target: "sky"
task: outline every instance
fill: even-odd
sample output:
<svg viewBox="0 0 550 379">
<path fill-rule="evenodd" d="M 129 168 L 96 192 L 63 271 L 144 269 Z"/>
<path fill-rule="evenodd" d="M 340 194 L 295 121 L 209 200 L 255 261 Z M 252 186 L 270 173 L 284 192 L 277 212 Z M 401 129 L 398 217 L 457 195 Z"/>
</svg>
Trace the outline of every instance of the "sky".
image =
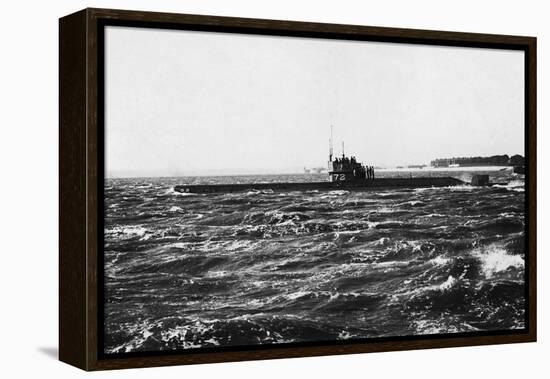
<svg viewBox="0 0 550 379">
<path fill-rule="evenodd" d="M 345 140 L 345 151 L 365 164 L 386 167 L 411 164 L 427 164 L 435 158 L 505 154 L 524 154 L 524 56 L 522 51 L 434 46 L 388 43 L 183 31 L 107 26 L 105 36 L 105 162 L 107 177 L 282 173 L 301 172 L 304 167 L 327 167 L 330 128 L 333 124 L 335 154 L 341 154 L 341 142 Z"/>
</svg>

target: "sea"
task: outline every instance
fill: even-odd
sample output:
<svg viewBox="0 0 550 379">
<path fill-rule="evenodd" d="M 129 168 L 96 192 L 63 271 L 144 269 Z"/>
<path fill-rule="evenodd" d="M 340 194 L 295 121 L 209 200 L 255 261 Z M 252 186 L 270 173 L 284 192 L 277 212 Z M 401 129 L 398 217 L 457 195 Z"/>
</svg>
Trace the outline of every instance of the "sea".
<svg viewBox="0 0 550 379">
<path fill-rule="evenodd" d="M 327 175 L 287 175 L 105 179 L 104 192 L 104 353 L 109 354 L 346 340 L 523 329 L 526 325 L 525 272 L 525 185 L 523 177 L 505 169 L 489 172 L 493 187 L 458 186 L 454 187 L 357 191 L 300 191 L 290 192 L 256 191 L 222 194 L 185 194 L 174 191 L 174 186 L 180 184 L 325 181 Z M 467 180 L 481 171 L 401 171 L 376 172 L 378 177 L 452 176 Z"/>
</svg>

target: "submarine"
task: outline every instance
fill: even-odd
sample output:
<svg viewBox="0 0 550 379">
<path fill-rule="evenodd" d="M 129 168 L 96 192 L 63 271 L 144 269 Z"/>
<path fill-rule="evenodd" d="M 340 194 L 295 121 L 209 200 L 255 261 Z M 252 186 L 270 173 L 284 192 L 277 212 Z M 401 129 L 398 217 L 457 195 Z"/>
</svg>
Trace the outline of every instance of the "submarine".
<svg viewBox="0 0 550 379">
<path fill-rule="evenodd" d="M 463 185 L 468 183 L 456 178 L 449 177 L 381 178 L 376 178 L 374 166 L 366 166 L 356 160 L 353 156 L 349 157 L 345 155 L 343 143 L 341 157 L 333 157 L 332 136 L 329 141 L 328 180 L 317 182 L 290 182 L 256 183 L 220 184 L 208 184 L 178 185 L 174 186 L 174 191 L 184 193 L 206 194 L 211 193 L 225 193 L 268 190 L 277 191 L 343 190 L 360 191 L 401 188 L 416 188 L 445 187 Z M 472 185 L 487 185 L 489 181 L 484 178 L 477 178 L 476 181 L 472 180 Z"/>
</svg>

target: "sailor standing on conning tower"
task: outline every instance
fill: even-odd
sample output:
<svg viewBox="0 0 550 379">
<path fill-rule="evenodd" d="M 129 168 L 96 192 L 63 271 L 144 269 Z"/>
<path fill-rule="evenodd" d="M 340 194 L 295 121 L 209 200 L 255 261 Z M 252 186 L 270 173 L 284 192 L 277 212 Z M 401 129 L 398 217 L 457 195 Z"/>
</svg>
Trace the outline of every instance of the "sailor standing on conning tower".
<svg viewBox="0 0 550 379">
<path fill-rule="evenodd" d="M 331 182 L 352 182 L 363 181 L 370 177 L 370 173 L 369 169 L 356 160 L 356 156 L 348 157 L 345 156 L 345 145 L 343 140 L 342 143 L 342 154 L 341 158 L 333 158 L 333 127 L 331 124 L 331 131 L 329 141 L 329 163 L 328 161 L 329 177 Z"/>
</svg>

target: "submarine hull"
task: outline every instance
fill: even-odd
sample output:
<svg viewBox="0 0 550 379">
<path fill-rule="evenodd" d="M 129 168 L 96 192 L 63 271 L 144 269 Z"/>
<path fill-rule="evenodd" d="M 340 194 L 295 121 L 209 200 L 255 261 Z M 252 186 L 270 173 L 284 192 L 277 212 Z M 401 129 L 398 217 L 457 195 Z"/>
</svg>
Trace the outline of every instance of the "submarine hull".
<svg viewBox="0 0 550 379">
<path fill-rule="evenodd" d="M 267 190 L 280 191 L 297 191 L 320 190 L 345 190 L 364 191 L 377 189 L 443 187 L 462 185 L 467 184 L 459 179 L 449 177 L 423 177 L 419 178 L 376 178 L 357 181 L 313 182 L 291 183 L 292 182 L 260 183 L 249 183 L 209 185 L 178 185 L 174 187 L 175 191 L 183 193 L 224 193 Z"/>
</svg>

